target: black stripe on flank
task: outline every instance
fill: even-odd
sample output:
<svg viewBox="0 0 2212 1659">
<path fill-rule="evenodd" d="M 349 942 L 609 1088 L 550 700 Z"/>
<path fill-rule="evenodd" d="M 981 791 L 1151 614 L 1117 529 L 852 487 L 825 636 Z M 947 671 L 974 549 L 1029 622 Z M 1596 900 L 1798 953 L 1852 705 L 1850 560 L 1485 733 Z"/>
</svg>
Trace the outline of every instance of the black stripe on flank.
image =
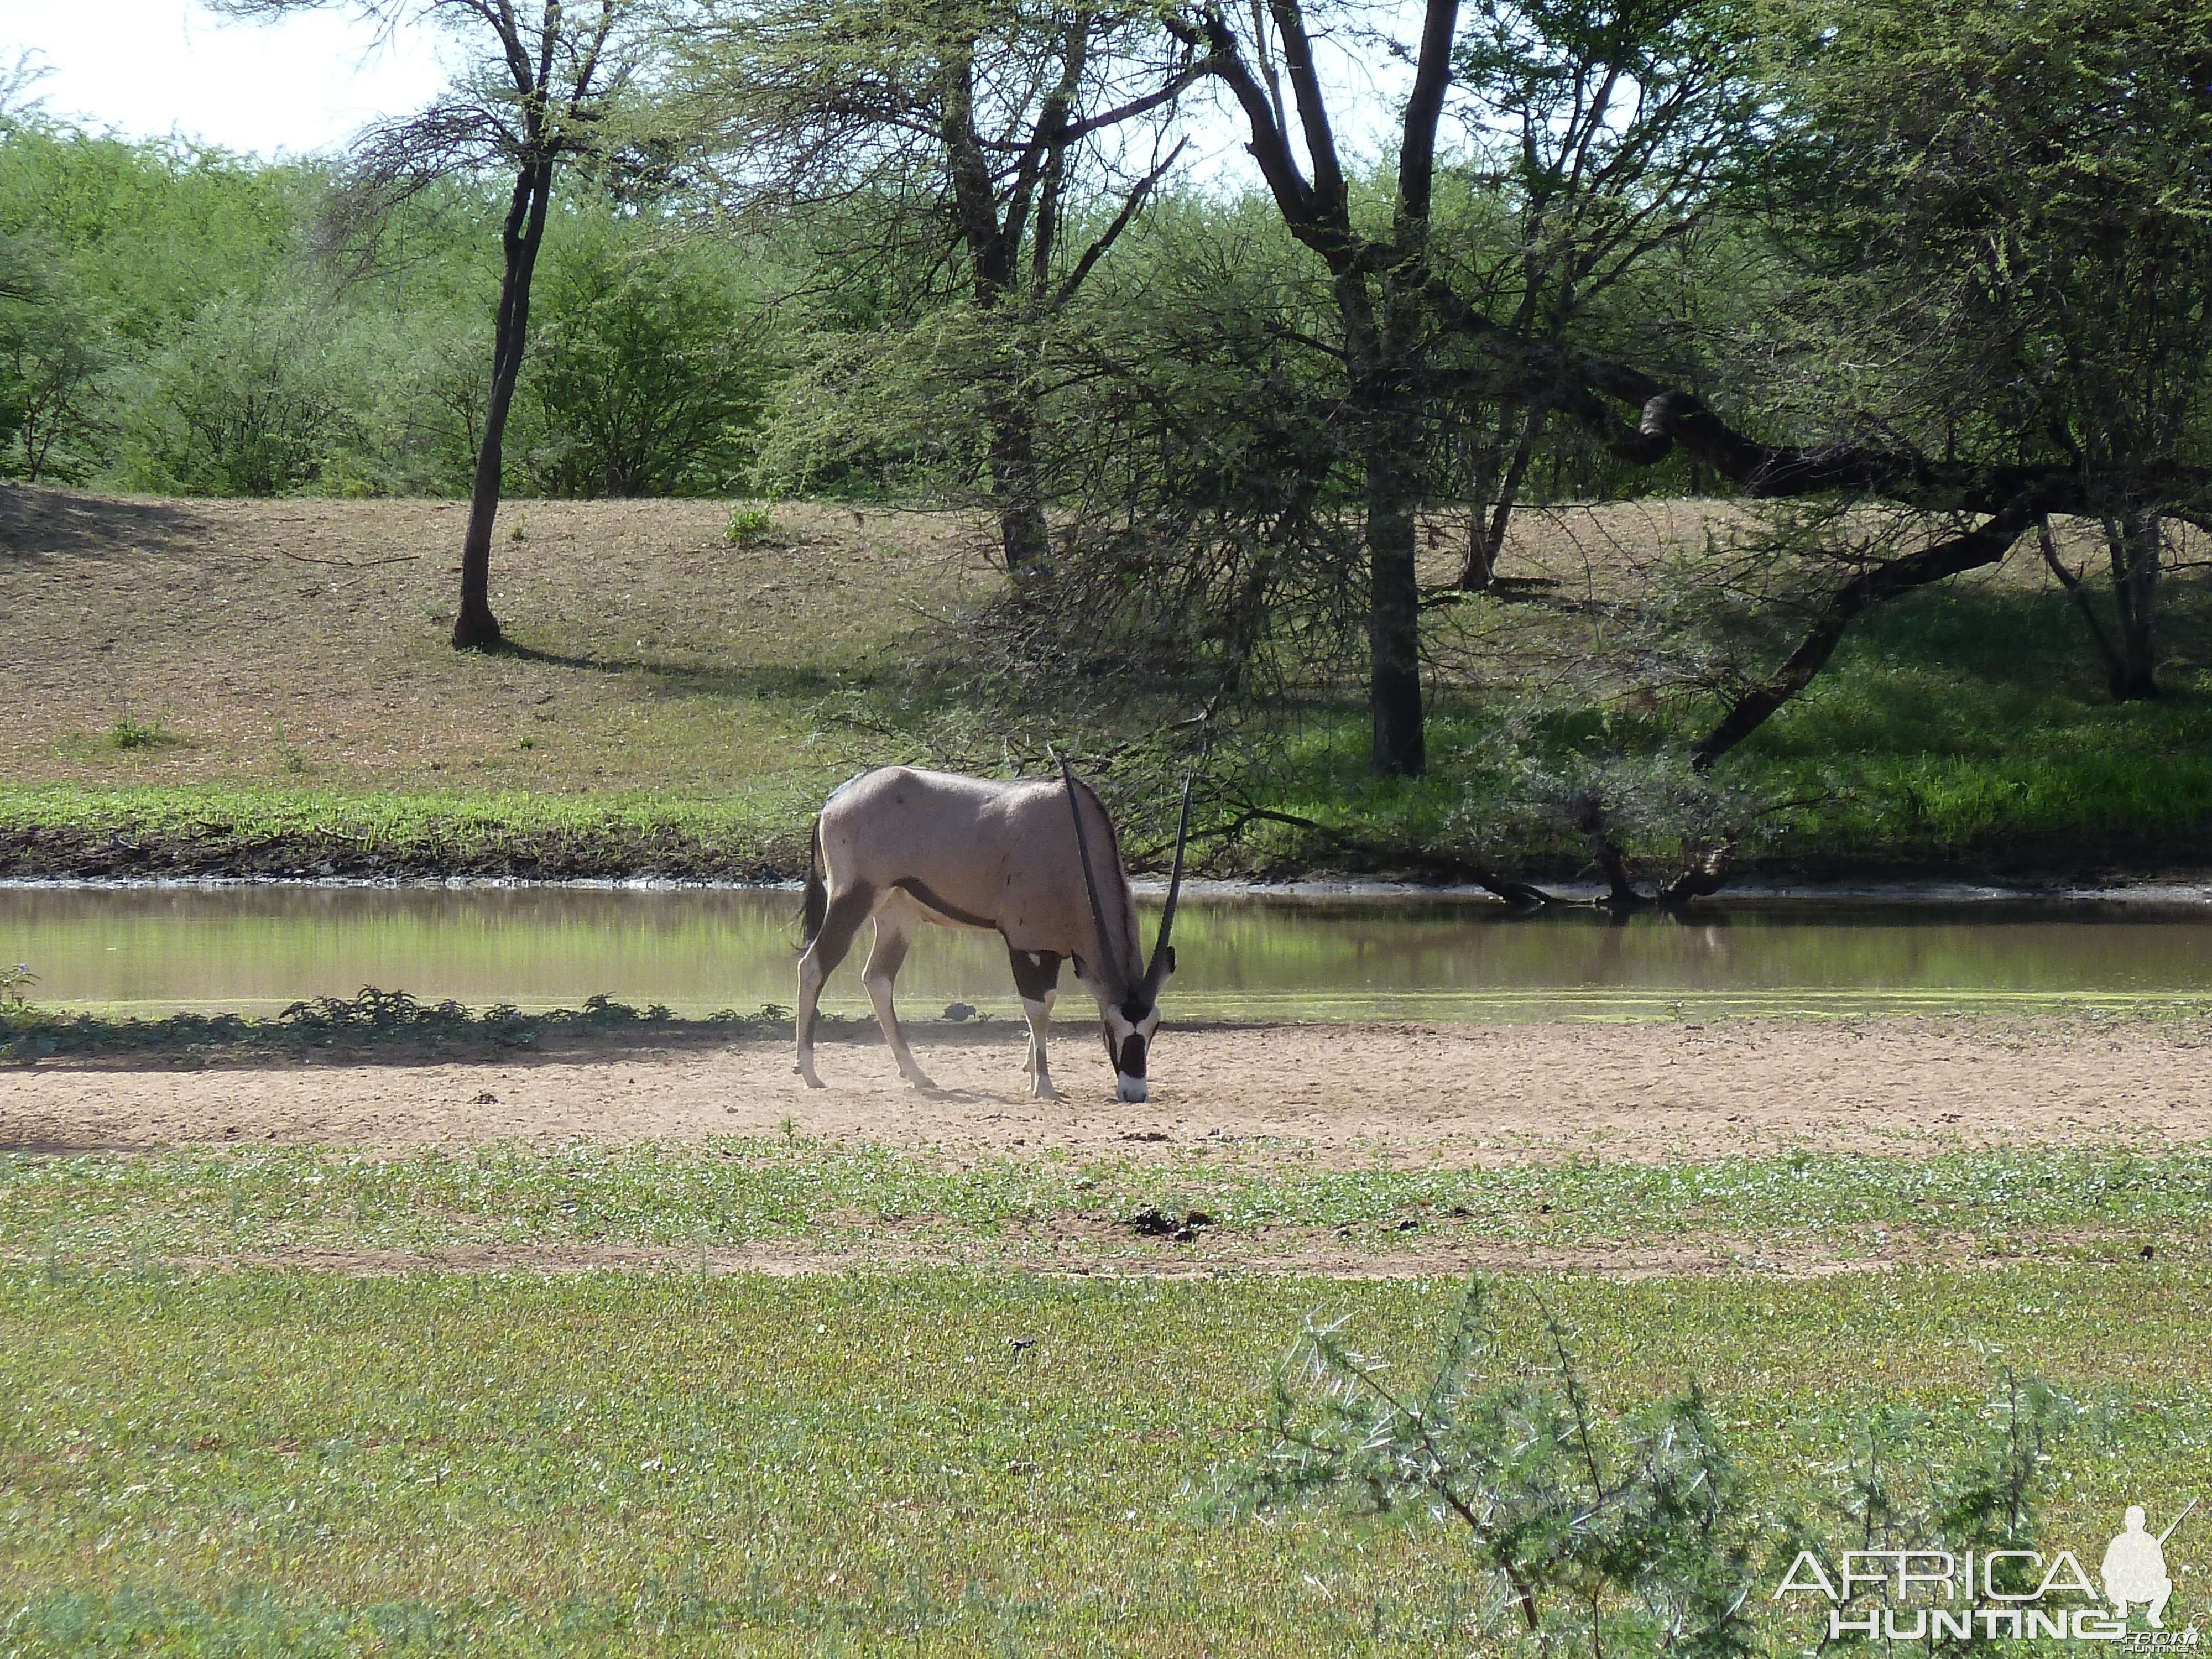
<svg viewBox="0 0 2212 1659">
<path fill-rule="evenodd" d="M 927 908 L 961 925 L 981 929 L 996 930 L 996 921 L 977 916 L 945 901 L 925 884 L 915 878 L 902 878 L 894 882 L 894 886 L 909 894 Z"/>
</svg>

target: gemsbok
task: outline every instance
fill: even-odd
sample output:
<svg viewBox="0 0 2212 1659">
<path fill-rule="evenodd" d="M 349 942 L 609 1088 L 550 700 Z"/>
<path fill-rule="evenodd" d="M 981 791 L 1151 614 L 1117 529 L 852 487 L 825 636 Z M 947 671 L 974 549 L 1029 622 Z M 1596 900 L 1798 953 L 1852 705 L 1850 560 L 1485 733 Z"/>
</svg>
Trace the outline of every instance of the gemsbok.
<svg viewBox="0 0 2212 1659">
<path fill-rule="evenodd" d="M 1141 957 L 1135 903 L 1113 824 L 1097 795 L 1062 763 L 1060 778 L 997 781 L 897 766 L 864 772 L 835 791 L 816 818 L 803 906 L 804 953 L 798 966 L 797 1072 L 809 1087 L 822 1087 L 812 1056 L 820 992 L 827 977 L 848 952 L 860 924 L 872 916 L 876 932 L 862 977 L 901 1073 L 918 1089 L 934 1089 L 909 1050 L 892 1005 L 893 984 L 918 922 L 999 933 L 1005 939 L 1030 1034 L 1026 1066 L 1035 1097 L 1058 1100 L 1047 1060 L 1047 1031 L 1063 961 L 1096 999 L 1121 1101 L 1146 1100 L 1147 1049 L 1159 1025 L 1158 995 L 1176 966 L 1170 939 L 1182 872 L 1192 793 L 1186 783 L 1170 886 L 1150 960 Z"/>
</svg>

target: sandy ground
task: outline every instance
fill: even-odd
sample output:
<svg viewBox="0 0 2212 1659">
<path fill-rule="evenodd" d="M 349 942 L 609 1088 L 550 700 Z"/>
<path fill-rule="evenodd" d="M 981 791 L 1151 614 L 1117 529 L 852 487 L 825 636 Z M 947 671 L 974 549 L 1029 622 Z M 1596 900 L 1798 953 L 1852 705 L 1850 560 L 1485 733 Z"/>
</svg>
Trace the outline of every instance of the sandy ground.
<svg viewBox="0 0 2212 1659">
<path fill-rule="evenodd" d="M 48 1153 L 256 1140 L 376 1147 L 772 1135 L 783 1133 L 957 1150 L 1170 1151 L 1194 1142 L 1256 1136 L 1350 1164 L 1385 1149 L 1462 1164 L 1583 1153 L 1641 1159 L 1719 1157 L 1791 1147 L 1892 1152 L 2013 1142 L 2159 1145 L 2212 1139 L 2212 1045 L 2197 1027 L 2124 1021 L 1937 1022 L 1872 1018 L 1852 1021 L 1489 1026 L 1351 1025 L 1168 1030 L 1155 1050 L 1152 1102 L 1119 1103 L 1103 1055 L 1087 1030 L 1065 1032 L 1054 1045 L 1061 1103 L 1030 1100 L 1013 1029 L 919 1028 L 915 1047 L 941 1089 L 925 1095 L 901 1084 L 880 1042 L 827 1042 L 819 1058 L 825 1090 L 800 1087 L 786 1043 L 458 1063 L 283 1062 L 192 1071 L 50 1064 L 0 1073 L 0 1147 Z"/>
<path fill-rule="evenodd" d="M 813 676 L 858 671 L 914 631 L 919 617 L 988 583 L 964 519 L 945 514 L 872 514 L 825 506 L 779 504 L 772 533 L 749 545 L 728 542 L 729 501 L 507 501 L 501 509 L 491 599 L 520 653 L 487 658 L 448 646 L 465 501 L 169 500 L 100 495 L 0 483 L 0 659 L 9 663 L 10 696 L 0 701 L 0 744 L 11 781 L 163 785 L 245 782 L 419 789 L 430 785 L 699 790 L 702 766 L 742 778 L 787 770 L 793 741 L 820 722 L 793 720 L 783 704 Z M 106 735 L 121 720 L 160 724 L 171 740 L 122 751 Z"/>
</svg>

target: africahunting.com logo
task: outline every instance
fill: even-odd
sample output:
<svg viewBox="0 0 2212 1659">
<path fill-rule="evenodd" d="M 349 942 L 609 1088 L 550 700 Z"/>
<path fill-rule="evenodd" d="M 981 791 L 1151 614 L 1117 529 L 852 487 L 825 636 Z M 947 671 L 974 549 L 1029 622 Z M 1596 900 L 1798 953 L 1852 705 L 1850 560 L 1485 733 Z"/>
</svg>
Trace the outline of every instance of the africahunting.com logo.
<svg viewBox="0 0 2212 1659">
<path fill-rule="evenodd" d="M 2049 1556 L 2030 1550 L 1872 1549 L 1844 1553 L 1833 1573 L 1813 1551 L 1801 1551 L 1773 1594 L 1778 1602 L 1804 1596 L 1826 1601 L 1828 1639 L 1857 1637 L 1889 1640 L 1991 1639 L 2073 1639 L 2124 1643 L 2131 1648 L 2203 1651 L 2201 1633 L 2194 1623 L 2171 1630 L 2166 1619 L 2175 1589 L 2165 1554 L 2166 1543 L 2197 1504 L 2194 1498 L 2160 1533 L 2151 1534 L 2144 1507 L 2129 1506 L 2121 1531 L 2106 1545 L 2094 1580 L 2072 1550 Z"/>
</svg>

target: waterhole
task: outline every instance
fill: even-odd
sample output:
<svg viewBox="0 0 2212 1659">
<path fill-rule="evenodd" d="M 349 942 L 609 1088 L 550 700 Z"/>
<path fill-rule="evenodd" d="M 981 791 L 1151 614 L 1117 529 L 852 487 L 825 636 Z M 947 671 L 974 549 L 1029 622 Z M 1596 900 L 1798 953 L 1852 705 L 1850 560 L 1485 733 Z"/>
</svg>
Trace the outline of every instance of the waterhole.
<svg viewBox="0 0 2212 1659">
<path fill-rule="evenodd" d="M 1517 916 L 1476 898 L 1185 896 L 1176 931 L 1181 970 L 1164 1000 L 1170 1018 L 1493 1020 L 1655 1017 L 1707 1012 L 1843 1013 L 2212 1000 L 2212 912 L 2061 903 L 1896 904 L 1721 903 L 1682 919 L 1644 913 L 1620 921 L 1585 908 Z M 776 890 L 243 886 L 135 888 L 28 886 L 0 889 L 0 967 L 21 961 L 38 976 L 27 994 L 42 1006 L 146 1015 L 183 1008 L 270 1014 L 295 1000 L 376 987 L 473 1006 L 574 1006 L 594 994 L 692 1016 L 793 1002 L 798 895 Z M 930 1018 L 958 1004 L 1002 1018 L 1018 1014 L 1004 950 L 995 937 L 924 929 L 899 979 L 902 1012 Z M 866 931 L 824 998 L 830 1010 L 863 1014 Z M 1158 902 L 1142 902 L 1149 941 Z"/>
</svg>

